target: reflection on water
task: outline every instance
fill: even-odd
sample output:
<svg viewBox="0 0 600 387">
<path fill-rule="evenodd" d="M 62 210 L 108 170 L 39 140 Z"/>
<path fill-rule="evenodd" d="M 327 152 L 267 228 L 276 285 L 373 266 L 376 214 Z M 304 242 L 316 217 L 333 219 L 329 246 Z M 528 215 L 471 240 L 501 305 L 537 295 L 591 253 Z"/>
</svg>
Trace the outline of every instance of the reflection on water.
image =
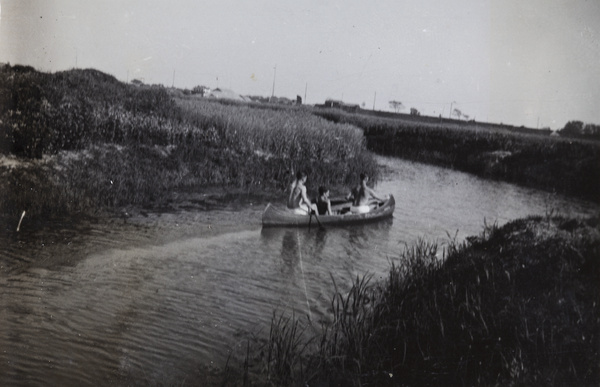
<svg viewBox="0 0 600 387">
<path fill-rule="evenodd" d="M 404 244 L 423 236 L 443 240 L 458 229 L 460 238 L 480 232 L 484 219 L 502 224 L 511 219 L 532 214 L 545 215 L 550 209 L 569 214 L 589 214 L 598 212 L 598 206 L 496 182 L 483 181 L 464 174 L 392 159 L 381 158 L 392 174 L 376 187 L 381 192 L 394 194 L 397 204 L 394 218 L 366 225 L 305 229 L 261 228 L 259 221 L 265 203 L 214 211 L 188 211 L 106 224 L 102 223 L 73 227 L 54 225 L 50 229 L 16 235 L 0 255 L 0 385 L 97 385 L 198 384 L 211 367 L 224 366 L 230 354 L 244 356 L 247 337 L 267 333 L 273 311 L 292 312 L 302 318 L 309 317 L 316 329 L 330 318 L 328 311 L 335 284 L 343 291 L 348 290 L 354 277 L 370 272 L 374 281 L 386 277 L 389 260 L 396 259 Z"/>
<path fill-rule="evenodd" d="M 283 234 L 280 254 L 282 259 L 287 266 L 293 270 L 298 262 L 300 252 L 298 243 L 297 232 L 292 234 L 292 231 L 288 231 Z"/>
</svg>

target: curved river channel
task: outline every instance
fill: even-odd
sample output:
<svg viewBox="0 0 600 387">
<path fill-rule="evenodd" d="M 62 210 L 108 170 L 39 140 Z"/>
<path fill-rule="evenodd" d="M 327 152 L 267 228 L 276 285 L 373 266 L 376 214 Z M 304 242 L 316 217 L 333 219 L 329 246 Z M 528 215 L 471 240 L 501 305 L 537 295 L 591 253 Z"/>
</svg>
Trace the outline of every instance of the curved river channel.
<svg viewBox="0 0 600 387">
<path fill-rule="evenodd" d="M 237 358 L 244 356 L 248 337 L 267 336 L 274 310 L 315 322 L 328 321 L 328 308 L 335 286 L 346 291 L 355 277 L 369 272 L 375 281 L 386 276 L 391 260 L 397 259 L 405 244 L 411 244 L 421 237 L 444 244 L 450 237 L 460 239 L 481 233 L 484 223 L 501 225 L 510 220 L 529 215 L 560 214 L 582 216 L 598 214 L 599 206 L 504 183 L 483 180 L 458 172 L 390 158 L 378 158 L 387 173 L 375 188 L 380 192 L 394 194 L 397 204 L 393 219 L 370 225 L 309 230 L 305 229 L 261 229 L 260 218 L 266 203 L 251 197 L 235 198 L 225 204 L 206 200 L 194 200 L 171 211 L 138 214 L 124 220 L 83 221 L 75 225 L 54 224 L 43 230 L 28 232 L 26 218 L 21 231 L 8 238 L 9 244 L 0 254 L 0 385 L 199 385 L 207 373 L 224 367 L 230 354 Z"/>
</svg>

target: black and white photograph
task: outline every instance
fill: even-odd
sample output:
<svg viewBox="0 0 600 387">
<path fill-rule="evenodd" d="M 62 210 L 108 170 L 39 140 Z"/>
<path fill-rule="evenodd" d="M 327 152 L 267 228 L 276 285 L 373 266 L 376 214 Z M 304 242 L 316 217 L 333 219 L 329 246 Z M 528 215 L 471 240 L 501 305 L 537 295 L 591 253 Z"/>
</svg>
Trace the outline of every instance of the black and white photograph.
<svg viewBox="0 0 600 387">
<path fill-rule="evenodd" d="M 589 0 L 376 0 L 372 1 L 260 0 L 0 0 L 0 386 L 205 386 L 209 387 L 588 386 L 600 386 L 600 2 Z"/>
</svg>

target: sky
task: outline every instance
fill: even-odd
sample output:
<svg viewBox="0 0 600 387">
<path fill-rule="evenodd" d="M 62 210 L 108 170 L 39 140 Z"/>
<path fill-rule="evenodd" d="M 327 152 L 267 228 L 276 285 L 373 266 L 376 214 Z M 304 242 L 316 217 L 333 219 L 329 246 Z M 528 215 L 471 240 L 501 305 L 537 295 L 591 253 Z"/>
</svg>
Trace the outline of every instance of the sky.
<svg viewBox="0 0 600 387">
<path fill-rule="evenodd" d="M 77 68 L 94 68 L 112 75 L 122 81 L 141 80 L 145 83 L 188 88 L 201 85 L 231 89 L 244 95 L 277 96 L 295 99 L 298 94 L 308 104 L 322 103 L 329 98 L 360 105 L 367 109 L 391 111 L 390 101 L 401 101 L 405 112 L 414 107 L 424 115 L 449 116 L 451 108 L 474 120 L 559 130 L 571 119 L 600 125 L 600 0 L 373 0 L 369 1 L 349 0 L 177 0 L 0 0 L 0 63 L 31 65 L 41 71 L 53 72 Z"/>
</svg>

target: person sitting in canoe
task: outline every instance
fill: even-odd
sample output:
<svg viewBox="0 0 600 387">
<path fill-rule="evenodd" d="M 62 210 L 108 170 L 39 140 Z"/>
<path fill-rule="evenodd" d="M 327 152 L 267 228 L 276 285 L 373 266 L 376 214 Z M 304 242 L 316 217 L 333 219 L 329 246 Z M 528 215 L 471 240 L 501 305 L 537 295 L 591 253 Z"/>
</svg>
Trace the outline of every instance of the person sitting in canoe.
<svg viewBox="0 0 600 387">
<path fill-rule="evenodd" d="M 332 215 L 331 204 L 329 197 L 329 190 L 321 185 L 318 190 L 319 196 L 317 197 L 316 204 L 318 211 L 318 215 Z"/>
<path fill-rule="evenodd" d="M 354 214 L 358 214 L 367 213 L 371 210 L 369 203 L 370 199 L 373 198 L 381 202 L 387 200 L 387 198 L 383 198 L 367 185 L 369 178 L 365 173 L 361 173 L 360 178 L 361 182 L 351 193 L 348 197 L 348 199 L 352 199 L 352 205 L 350 208 L 350 212 Z"/>
<path fill-rule="evenodd" d="M 296 176 L 296 180 L 292 183 L 288 200 L 287 205 L 288 208 L 294 211 L 295 214 L 306 215 L 310 215 L 311 211 L 315 211 L 317 210 L 316 206 L 311 203 L 307 196 L 305 183 L 307 179 L 307 175 L 305 172 L 299 171 Z"/>
</svg>

